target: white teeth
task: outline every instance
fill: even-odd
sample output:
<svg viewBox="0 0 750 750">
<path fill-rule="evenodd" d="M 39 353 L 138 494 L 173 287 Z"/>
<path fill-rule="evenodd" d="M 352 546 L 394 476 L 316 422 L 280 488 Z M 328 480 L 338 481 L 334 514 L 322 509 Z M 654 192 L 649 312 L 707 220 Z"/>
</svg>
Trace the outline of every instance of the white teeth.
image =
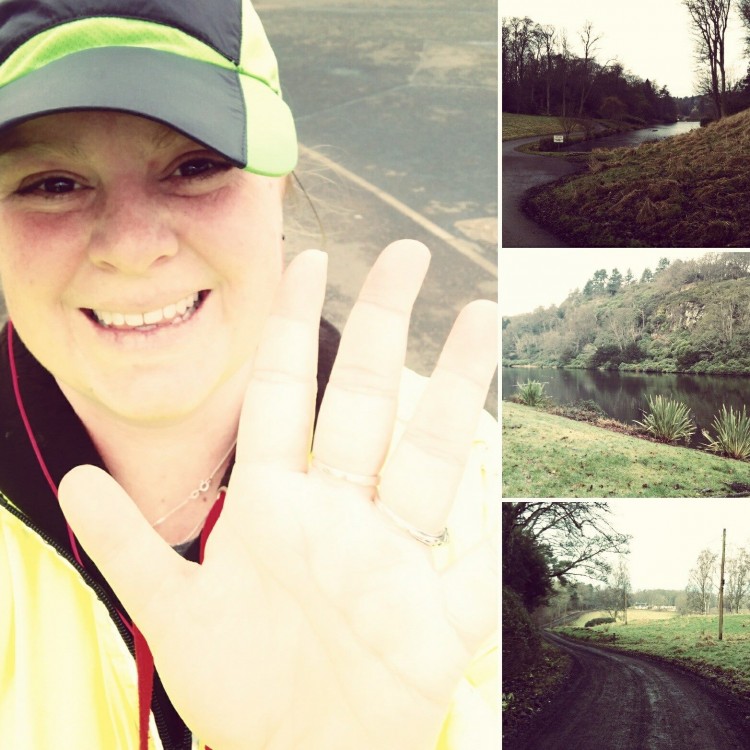
<svg viewBox="0 0 750 750">
<path fill-rule="evenodd" d="M 174 323 L 182 322 L 180 319 L 187 314 L 193 312 L 199 300 L 199 294 L 195 293 L 174 303 L 158 309 L 142 313 L 127 313 L 93 310 L 93 314 L 102 325 L 107 326 L 138 328 L 145 326 L 155 325 L 163 321 L 170 321 Z"/>
<path fill-rule="evenodd" d="M 143 319 L 145 324 L 150 325 L 156 324 L 162 320 L 164 316 L 162 309 L 143 314 Z"/>
<path fill-rule="evenodd" d="M 142 314 L 125 314 L 125 322 L 127 326 L 134 327 L 142 326 L 144 323 L 144 319 Z"/>
</svg>

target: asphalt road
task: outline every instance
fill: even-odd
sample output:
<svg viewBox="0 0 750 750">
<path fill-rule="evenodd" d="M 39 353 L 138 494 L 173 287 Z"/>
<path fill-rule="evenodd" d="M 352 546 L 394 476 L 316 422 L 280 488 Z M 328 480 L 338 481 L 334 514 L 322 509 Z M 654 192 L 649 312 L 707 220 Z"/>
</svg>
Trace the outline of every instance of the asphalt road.
<svg viewBox="0 0 750 750">
<path fill-rule="evenodd" d="M 381 248 L 393 240 L 407 236 L 425 242 L 433 252 L 432 266 L 414 315 L 407 364 L 419 372 L 430 373 L 457 311 L 473 298 L 497 299 L 497 10 L 492 0 L 471 0 L 458 4 L 450 0 L 381 0 L 366 3 L 342 0 L 258 0 L 256 6 L 279 60 L 283 92 L 295 115 L 302 152 L 298 174 L 320 217 L 319 223 L 300 191 L 288 216 L 287 246 L 292 255 L 305 247 L 321 246 L 329 252 L 330 281 L 325 313 L 335 324 L 342 325 L 366 272 Z M 487 403 L 496 414 L 496 390 Z"/>
<path fill-rule="evenodd" d="M 515 150 L 522 145 L 539 139 L 537 137 L 507 141 L 502 144 L 502 247 L 507 248 L 529 247 L 534 248 L 569 247 L 528 218 L 521 210 L 521 201 L 524 193 L 533 187 L 556 180 L 575 171 L 579 168 L 562 159 L 527 154 Z"/>
<path fill-rule="evenodd" d="M 703 680 L 676 669 L 644 658 L 607 651 L 547 633 L 545 637 L 574 658 L 574 669 L 570 683 L 548 708 L 532 732 L 513 744 L 503 743 L 506 750 L 659 750 L 738 750 L 750 747 L 750 707 Z"/>
</svg>

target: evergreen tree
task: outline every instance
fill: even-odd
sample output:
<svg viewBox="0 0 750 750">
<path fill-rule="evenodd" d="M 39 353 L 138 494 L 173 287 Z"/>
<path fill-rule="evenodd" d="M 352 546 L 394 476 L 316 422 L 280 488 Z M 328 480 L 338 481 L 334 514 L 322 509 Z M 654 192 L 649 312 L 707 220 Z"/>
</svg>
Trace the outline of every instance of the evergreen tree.
<svg viewBox="0 0 750 750">
<path fill-rule="evenodd" d="M 652 281 L 653 277 L 653 272 L 649 268 L 645 268 L 643 272 L 639 283 L 648 283 Z"/>
<path fill-rule="evenodd" d="M 592 286 L 594 294 L 599 294 L 604 292 L 606 287 L 607 281 L 607 273 L 605 269 L 601 269 L 596 271 L 593 275 L 592 280 Z"/>
<path fill-rule="evenodd" d="M 607 292 L 611 295 L 615 295 L 619 291 L 621 287 L 623 282 L 623 278 L 621 274 L 617 268 L 614 268 L 609 276 L 609 280 L 606 286 Z"/>
</svg>

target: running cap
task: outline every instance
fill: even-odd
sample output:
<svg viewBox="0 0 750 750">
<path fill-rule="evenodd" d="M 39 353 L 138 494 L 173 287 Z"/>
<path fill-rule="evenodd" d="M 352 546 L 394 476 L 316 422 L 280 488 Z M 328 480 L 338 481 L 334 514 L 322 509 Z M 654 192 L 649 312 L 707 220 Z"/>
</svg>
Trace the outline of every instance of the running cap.
<svg viewBox="0 0 750 750">
<path fill-rule="evenodd" d="M 251 0 L 0 0 L 0 129 L 40 116 L 60 112 L 99 109 L 122 111 L 159 121 L 217 152 L 248 171 L 269 176 L 281 176 L 293 171 L 297 158 L 297 142 L 292 114 L 281 96 L 276 59 Z"/>
</svg>

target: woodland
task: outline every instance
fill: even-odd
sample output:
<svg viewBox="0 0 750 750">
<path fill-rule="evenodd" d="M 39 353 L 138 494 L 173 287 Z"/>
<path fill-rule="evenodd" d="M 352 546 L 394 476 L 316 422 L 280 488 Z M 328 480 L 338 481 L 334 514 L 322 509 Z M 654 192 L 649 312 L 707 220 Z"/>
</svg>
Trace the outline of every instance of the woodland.
<svg viewBox="0 0 750 750">
<path fill-rule="evenodd" d="M 750 374 L 750 252 L 732 253 L 708 253 L 696 259 L 670 261 L 664 257 L 636 278 L 629 268 L 602 268 L 586 279 L 559 304 L 502 319 L 503 366 L 527 365 L 591 369 L 599 368 L 641 372 L 671 372 L 721 374 Z"/>
</svg>

